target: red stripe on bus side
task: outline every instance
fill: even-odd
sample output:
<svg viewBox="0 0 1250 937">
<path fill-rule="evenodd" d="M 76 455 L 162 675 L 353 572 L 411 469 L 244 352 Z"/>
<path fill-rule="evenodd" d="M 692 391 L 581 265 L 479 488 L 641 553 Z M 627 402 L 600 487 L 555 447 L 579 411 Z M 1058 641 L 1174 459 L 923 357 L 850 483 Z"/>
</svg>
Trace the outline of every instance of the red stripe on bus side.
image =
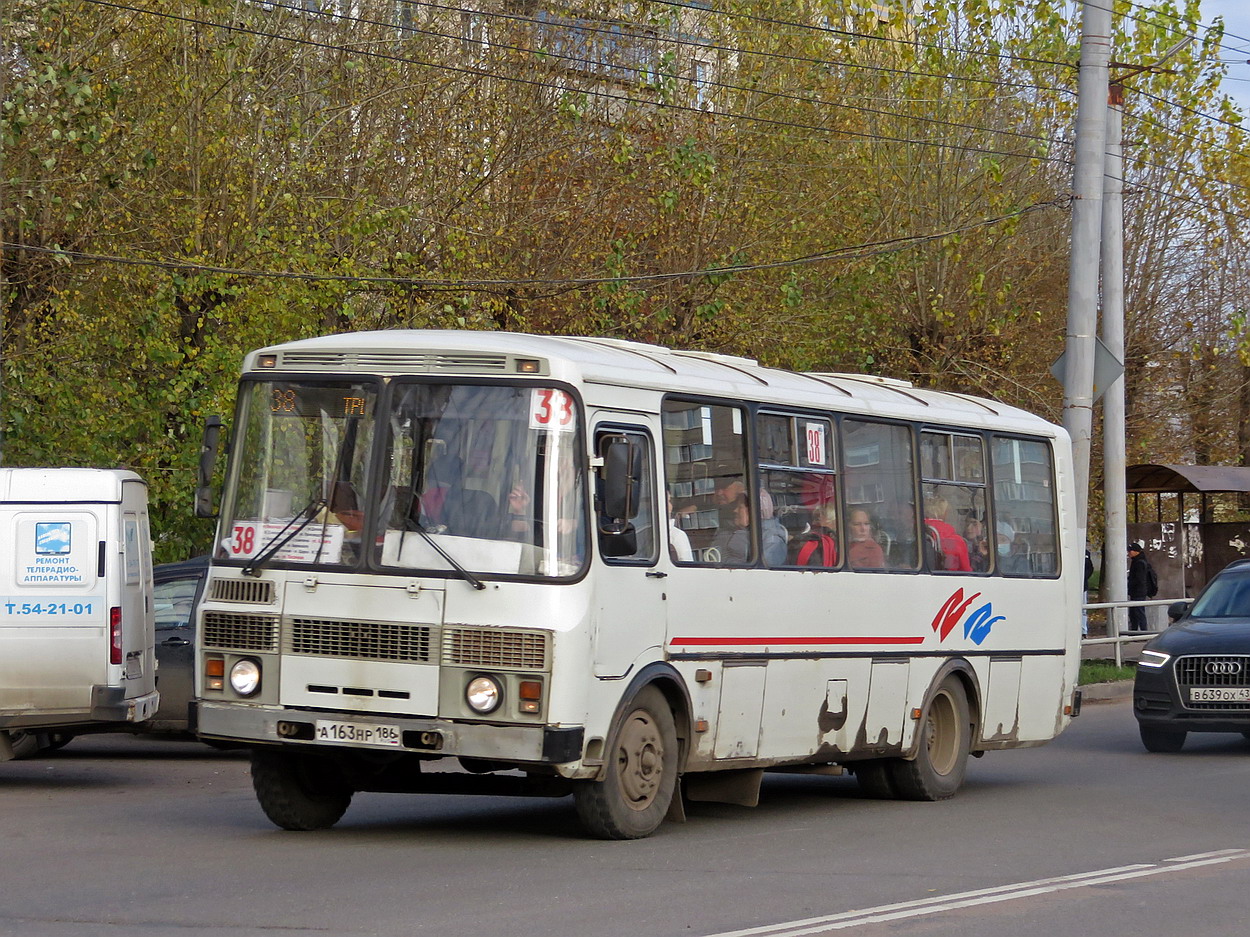
<svg viewBox="0 0 1250 937">
<path fill-rule="evenodd" d="M 751 638 L 729 637 L 688 638 L 675 638 L 670 641 L 670 646 L 699 646 L 718 645 L 733 646 L 854 645 L 888 644 L 897 645 L 911 645 L 923 643 L 924 637 L 898 636 L 888 637 L 843 636 L 845 637 L 811 637 Z"/>
</svg>

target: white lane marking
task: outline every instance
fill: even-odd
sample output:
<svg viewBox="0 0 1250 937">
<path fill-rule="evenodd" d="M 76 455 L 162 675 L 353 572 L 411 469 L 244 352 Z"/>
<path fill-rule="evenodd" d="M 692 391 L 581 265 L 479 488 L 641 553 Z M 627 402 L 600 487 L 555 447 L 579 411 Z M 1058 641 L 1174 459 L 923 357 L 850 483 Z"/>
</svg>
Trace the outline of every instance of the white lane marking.
<svg viewBox="0 0 1250 937">
<path fill-rule="evenodd" d="M 1186 862 L 1194 860 L 1240 853 L 1244 850 L 1232 849 L 1226 849 L 1191 855 L 1189 856 L 1171 858 L 1163 861 L 1170 862 Z"/>
<path fill-rule="evenodd" d="M 1138 864 L 1044 879 L 880 906 L 835 914 L 715 934 L 707 937 L 799 937 L 874 923 L 879 923 L 1090 886 L 1125 881 L 1250 858 L 1250 849 L 1228 849 L 1192 856 L 1171 858 L 1158 863 Z"/>
</svg>

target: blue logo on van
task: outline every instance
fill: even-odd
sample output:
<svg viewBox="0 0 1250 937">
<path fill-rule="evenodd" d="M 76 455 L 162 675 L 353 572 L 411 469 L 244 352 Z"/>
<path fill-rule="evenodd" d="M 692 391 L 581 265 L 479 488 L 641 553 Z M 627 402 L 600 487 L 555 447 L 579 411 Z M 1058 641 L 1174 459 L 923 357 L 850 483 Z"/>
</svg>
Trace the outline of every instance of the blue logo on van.
<svg viewBox="0 0 1250 937">
<path fill-rule="evenodd" d="M 66 555 L 71 553 L 71 530 L 72 526 L 70 522 L 37 522 L 35 526 L 35 555 L 47 556 Z"/>
</svg>

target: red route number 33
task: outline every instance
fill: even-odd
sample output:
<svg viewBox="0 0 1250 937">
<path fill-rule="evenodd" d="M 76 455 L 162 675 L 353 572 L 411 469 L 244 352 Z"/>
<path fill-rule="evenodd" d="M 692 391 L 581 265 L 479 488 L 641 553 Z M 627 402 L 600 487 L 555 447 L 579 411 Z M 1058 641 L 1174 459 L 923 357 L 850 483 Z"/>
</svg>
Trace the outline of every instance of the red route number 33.
<svg viewBox="0 0 1250 937">
<path fill-rule="evenodd" d="M 554 388 L 536 388 L 532 391 L 529 421 L 530 428 L 551 430 L 559 432 L 572 432 L 575 428 L 575 417 L 574 400 L 570 394 Z"/>
</svg>

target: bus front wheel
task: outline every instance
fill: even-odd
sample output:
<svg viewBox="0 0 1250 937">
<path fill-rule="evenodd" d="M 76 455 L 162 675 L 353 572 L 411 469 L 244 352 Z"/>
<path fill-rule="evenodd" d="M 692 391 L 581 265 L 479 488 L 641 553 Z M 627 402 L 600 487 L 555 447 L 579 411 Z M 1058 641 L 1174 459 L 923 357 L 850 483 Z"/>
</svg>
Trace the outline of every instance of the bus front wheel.
<svg viewBox="0 0 1250 937">
<path fill-rule="evenodd" d="M 353 792 L 330 761 L 303 753 L 257 749 L 252 752 L 251 769 L 254 791 L 265 814 L 274 824 L 286 830 L 305 831 L 329 828 L 340 819 L 350 804 Z"/>
<path fill-rule="evenodd" d="M 932 801 L 947 799 L 954 795 L 964 781 L 971 742 L 972 729 L 967 698 L 962 682 L 952 674 L 940 683 L 925 707 L 919 726 L 920 736 L 916 758 L 909 760 L 897 759 L 892 764 L 892 778 L 894 787 L 902 799 Z"/>
<path fill-rule="evenodd" d="M 606 777 L 601 781 L 580 782 L 574 796 L 578 816 L 589 833 L 603 839 L 623 840 L 646 837 L 656 830 L 665 817 L 676 790 L 678 750 L 674 717 L 663 694 L 656 687 L 645 687 L 629 703 L 608 751 Z"/>
</svg>

